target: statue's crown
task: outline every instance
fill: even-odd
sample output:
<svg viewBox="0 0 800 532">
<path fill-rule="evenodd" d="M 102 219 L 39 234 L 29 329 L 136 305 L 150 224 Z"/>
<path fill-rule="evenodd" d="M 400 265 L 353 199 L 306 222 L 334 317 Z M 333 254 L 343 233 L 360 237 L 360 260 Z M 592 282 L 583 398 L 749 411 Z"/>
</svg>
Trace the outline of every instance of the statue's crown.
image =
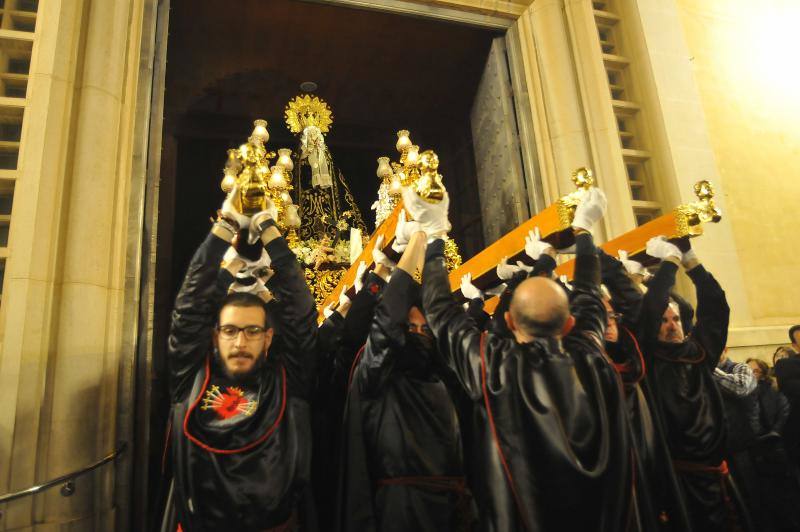
<svg viewBox="0 0 800 532">
<path fill-rule="evenodd" d="M 312 126 L 318 127 L 322 133 L 328 133 L 333 122 L 333 117 L 332 112 L 327 103 L 318 97 L 306 94 L 304 95 L 299 95 L 289 101 L 285 109 L 285 117 L 286 123 L 290 131 L 295 134 L 300 133 L 307 127 Z"/>
</svg>

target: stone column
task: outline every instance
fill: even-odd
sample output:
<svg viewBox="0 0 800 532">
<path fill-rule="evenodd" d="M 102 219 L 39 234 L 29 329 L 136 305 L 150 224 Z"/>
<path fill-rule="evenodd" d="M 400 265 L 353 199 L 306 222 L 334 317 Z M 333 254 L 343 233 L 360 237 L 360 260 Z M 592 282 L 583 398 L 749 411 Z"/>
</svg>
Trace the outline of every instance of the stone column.
<svg viewBox="0 0 800 532">
<path fill-rule="evenodd" d="M 596 29 L 588 25 L 593 22 L 590 9 L 564 0 L 538 0 L 520 16 L 510 32 L 519 43 L 520 61 L 527 88 L 545 204 L 550 204 L 562 195 L 575 190 L 569 176 L 577 167 L 588 166 L 594 170 L 599 184 L 609 196 L 609 203 L 614 205 L 604 222 L 606 235 L 620 234 L 634 227 L 630 198 L 616 132 L 616 125 L 610 103 L 600 54 L 589 47 L 589 37 L 595 37 Z"/>
<path fill-rule="evenodd" d="M 5 333 L 0 360 L 0 392 L 5 407 L 0 414 L 0 470 L 9 472 L 0 479 L 0 490 L 18 490 L 88 465 L 114 448 L 117 440 L 115 422 L 121 347 L 124 325 L 122 318 L 132 140 L 142 7 L 141 0 L 50 0 L 40 5 L 28 92 L 30 100 L 26 112 L 10 240 L 1 326 Z M 43 495 L 10 503 L 0 524 L 4 529 L 59 530 L 64 523 L 81 530 L 113 530 L 113 464 L 77 481 L 75 495 L 63 499 L 56 488 Z"/>
<path fill-rule="evenodd" d="M 636 26 L 638 39 L 631 41 L 638 61 L 649 65 L 650 76 L 639 79 L 647 104 L 652 110 L 650 124 L 654 131 L 654 150 L 660 150 L 662 155 L 658 158 L 670 162 L 662 178 L 665 196 L 676 204 L 697 201 L 692 192 L 693 183 L 701 179 L 709 179 L 715 186 L 715 201 L 722 210 L 724 219 L 718 224 L 706 224 L 705 229 L 706 235 L 693 241 L 693 245 L 704 263 L 725 288 L 729 303 L 733 311 L 731 324 L 734 329 L 751 323 L 751 314 L 732 226 L 727 213 L 725 191 L 711 144 L 698 88 L 692 71 L 691 58 L 686 42 L 675 0 L 626 0 L 621 2 L 625 19 Z"/>
</svg>

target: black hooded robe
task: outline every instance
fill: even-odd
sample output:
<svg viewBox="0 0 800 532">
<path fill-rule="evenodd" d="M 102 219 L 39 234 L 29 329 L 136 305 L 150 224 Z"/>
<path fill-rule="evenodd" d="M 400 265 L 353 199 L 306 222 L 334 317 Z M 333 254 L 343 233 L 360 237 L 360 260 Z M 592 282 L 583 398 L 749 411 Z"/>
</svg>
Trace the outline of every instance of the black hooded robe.
<svg viewBox="0 0 800 532">
<path fill-rule="evenodd" d="M 459 520 L 464 514 L 466 495 L 459 428 L 456 412 L 445 385 L 436 373 L 434 360 L 410 345 L 407 331 L 408 311 L 415 302 L 419 289 L 412 277 L 403 270 L 396 269 L 376 308 L 366 345 L 353 373 L 345 411 L 340 503 L 339 529 L 343 531 L 442 531 L 463 529 Z"/>
<path fill-rule="evenodd" d="M 482 333 L 451 296 L 441 239 L 429 244 L 423 274 L 423 305 L 441 352 L 474 402 L 475 444 L 481 455 L 475 467 L 477 480 L 473 486 L 480 512 L 480 529 L 490 531 L 592 530 L 613 532 L 624 531 L 630 509 L 631 484 L 630 451 L 626 429 L 625 409 L 618 376 L 602 353 L 606 314 L 599 291 L 599 263 L 590 234 L 577 236 L 578 253 L 571 309 L 577 323 L 561 343 L 556 339 L 538 339 L 524 345 L 494 332 Z"/>
<path fill-rule="evenodd" d="M 309 389 L 313 371 L 317 327 L 314 303 L 296 259 L 283 238 L 278 238 L 266 245 L 275 273 L 268 284 L 281 311 L 273 315 L 275 336 L 266 360 L 249 379 L 239 382 L 227 378 L 211 353 L 211 340 L 219 305 L 226 293 L 227 286 L 218 280 L 219 265 L 230 244 L 210 233 L 194 255 L 174 307 L 168 350 L 172 399 L 172 422 L 171 449 L 175 473 L 173 498 L 178 521 L 186 532 L 227 530 L 258 531 L 284 526 L 293 531 L 301 526 L 305 515 L 301 508 L 309 497 L 310 435 Z"/>
<path fill-rule="evenodd" d="M 663 423 L 666 438 L 683 493 L 693 530 L 698 532 L 732 530 L 746 521 L 736 514 L 744 511 L 729 478 L 725 458 L 726 427 L 724 407 L 720 393 L 712 375 L 726 344 L 730 311 L 724 292 L 717 281 L 701 264 L 686 272 L 696 287 L 697 301 L 696 323 L 685 340 L 679 344 L 661 342 L 657 340 L 663 314 L 667 308 L 678 267 L 675 263 L 666 261 L 661 264 L 644 297 L 639 329 L 640 341 L 648 370 L 648 383 L 652 392 L 652 404 Z M 682 309 L 682 317 L 688 314 Z"/>
</svg>

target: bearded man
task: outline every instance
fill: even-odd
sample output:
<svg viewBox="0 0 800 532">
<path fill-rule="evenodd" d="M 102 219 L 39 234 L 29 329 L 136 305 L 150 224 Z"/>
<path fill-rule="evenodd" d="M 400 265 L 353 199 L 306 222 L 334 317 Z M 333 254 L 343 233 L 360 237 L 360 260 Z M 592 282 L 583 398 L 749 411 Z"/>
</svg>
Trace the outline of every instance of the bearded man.
<svg viewBox="0 0 800 532">
<path fill-rule="evenodd" d="M 298 511 L 308 490 L 310 459 L 309 388 L 311 383 L 317 330 L 314 303 L 296 258 L 275 225 L 276 212 L 273 206 L 249 218 L 236 211 L 231 202 L 235 189 L 225 202 L 209 234 L 194 254 L 174 306 L 168 349 L 172 406 L 170 445 L 175 474 L 172 500 L 179 530 L 192 531 L 221 530 L 261 531 L 298 529 L 306 512 Z M 221 260 L 237 234 L 239 238 L 262 243 L 270 258 L 274 274 L 267 284 L 275 298 L 268 311 L 262 299 L 254 294 L 235 292 L 225 296 L 236 266 L 220 273 Z"/>
</svg>

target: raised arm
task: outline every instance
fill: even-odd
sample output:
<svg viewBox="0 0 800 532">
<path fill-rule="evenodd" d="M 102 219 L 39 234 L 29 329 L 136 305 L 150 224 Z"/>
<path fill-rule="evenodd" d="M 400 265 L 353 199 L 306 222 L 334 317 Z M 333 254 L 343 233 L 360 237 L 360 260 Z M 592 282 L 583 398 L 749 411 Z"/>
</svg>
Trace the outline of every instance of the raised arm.
<svg viewBox="0 0 800 532">
<path fill-rule="evenodd" d="M 226 293 L 226 286 L 219 275 L 221 262 L 237 228 L 230 222 L 221 219 L 215 225 L 194 254 L 175 302 L 172 314 L 167 353 L 170 376 L 170 389 L 173 401 L 178 401 L 189 391 L 194 375 L 210 351 L 212 334 L 217 318 L 218 308 Z"/>
<path fill-rule="evenodd" d="M 697 301 L 695 326 L 691 335 L 705 350 L 707 355 L 706 361 L 711 367 L 715 367 L 727 343 L 727 339 L 730 311 L 724 291 L 716 280 L 700 263 L 687 270 L 687 274 L 694 284 L 696 289 Z"/>
<path fill-rule="evenodd" d="M 383 291 L 383 295 L 375 309 L 366 344 L 358 369 L 360 374 L 359 385 L 362 393 L 371 394 L 378 390 L 390 374 L 397 357 L 401 355 L 404 348 L 409 311 L 419 290 L 413 277 L 424 252 L 426 234 L 415 231 L 410 237 L 395 271 Z"/>
<path fill-rule="evenodd" d="M 275 272 L 268 282 L 268 286 L 277 302 L 280 311 L 271 316 L 276 327 L 276 332 L 281 338 L 285 350 L 282 354 L 290 385 L 290 392 L 306 397 L 310 394 L 315 378 L 317 338 L 316 310 L 314 300 L 307 285 L 298 260 L 278 230 L 271 213 L 264 212 L 254 216 L 250 231 L 259 236 L 271 260 L 271 267 Z"/>
<path fill-rule="evenodd" d="M 599 249 L 599 254 L 601 266 L 601 278 L 603 283 L 608 289 L 611 296 L 612 305 L 617 312 L 623 314 L 623 323 L 630 327 L 637 323 L 642 303 L 643 295 L 629 276 L 622 262 Z"/>
<path fill-rule="evenodd" d="M 592 188 L 585 195 L 576 209 L 572 225 L 575 236 L 576 257 L 575 262 L 575 270 L 570 299 L 570 311 L 575 320 L 575 324 L 568 336 L 580 336 L 598 345 L 603 345 L 603 339 L 607 321 L 606 309 L 602 301 L 600 289 L 600 264 L 597 251 L 592 235 L 589 231 L 605 213 L 607 203 L 604 193 L 599 188 Z"/>
<path fill-rule="evenodd" d="M 452 296 L 444 259 L 444 240 L 435 238 L 427 247 L 423 272 L 423 304 L 426 318 L 436 340 L 438 351 L 450 368 L 454 370 L 462 387 L 473 399 L 481 396 L 480 330 L 461 305 L 456 302 Z"/>
<path fill-rule="evenodd" d="M 582 230 L 576 234 L 576 248 L 575 271 L 570 298 L 570 312 L 575 319 L 575 324 L 568 336 L 574 336 L 579 335 L 601 346 L 607 322 L 607 314 L 600 291 L 600 266 L 596 248 L 591 233 Z"/>
<path fill-rule="evenodd" d="M 677 246 L 659 238 L 649 240 L 647 251 L 651 256 L 662 259 L 658 270 L 648 285 L 648 290 L 643 298 L 639 321 L 638 331 L 644 341 L 650 343 L 657 341 L 662 319 L 669 303 L 670 293 L 675 283 L 676 275 L 680 263 L 681 253 Z"/>
</svg>

